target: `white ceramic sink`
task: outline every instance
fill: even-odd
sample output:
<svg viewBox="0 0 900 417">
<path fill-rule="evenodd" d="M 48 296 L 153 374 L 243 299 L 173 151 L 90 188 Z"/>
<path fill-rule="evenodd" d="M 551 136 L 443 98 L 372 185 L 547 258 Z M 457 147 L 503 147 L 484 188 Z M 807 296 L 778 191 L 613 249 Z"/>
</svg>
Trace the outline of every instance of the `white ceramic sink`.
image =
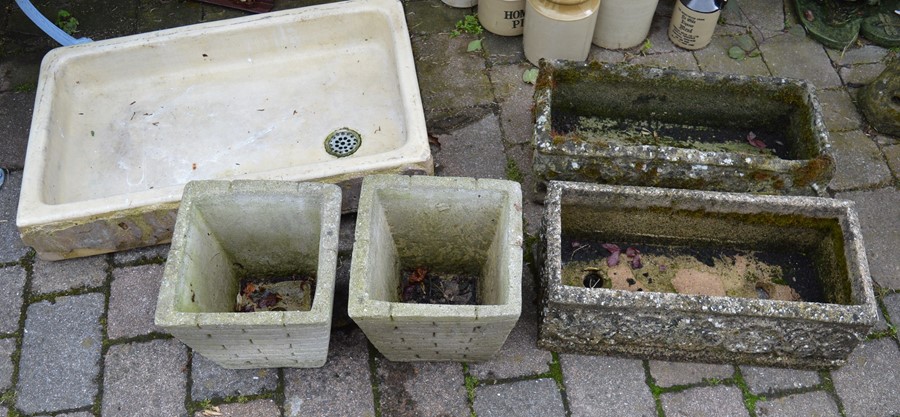
<svg viewBox="0 0 900 417">
<path fill-rule="evenodd" d="M 45 259 L 63 259 L 168 242 L 185 183 L 201 179 L 255 179 L 343 181 L 378 172 L 434 172 L 406 23 L 401 3 L 395 0 L 356 0 L 196 25 L 51 50 L 42 64 L 17 221 L 23 240 Z M 359 149 L 341 158 L 325 151 L 329 134 L 344 127 L 360 134 Z M 347 137 L 338 137 L 338 145 L 347 145 Z"/>
</svg>

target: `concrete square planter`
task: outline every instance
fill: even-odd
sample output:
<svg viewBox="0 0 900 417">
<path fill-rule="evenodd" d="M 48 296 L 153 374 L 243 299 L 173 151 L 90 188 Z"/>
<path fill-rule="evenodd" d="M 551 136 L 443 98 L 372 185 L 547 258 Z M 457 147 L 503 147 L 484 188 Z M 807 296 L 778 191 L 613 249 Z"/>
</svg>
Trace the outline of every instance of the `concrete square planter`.
<svg viewBox="0 0 900 417">
<path fill-rule="evenodd" d="M 540 192 L 553 180 L 741 192 L 799 195 L 814 195 L 828 183 L 833 172 L 829 141 L 813 85 L 799 80 L 692 72 L 624 65 L 554 61 L 542 63 L 535 93 L 534 168 Z"/>
<path fill-rule="evenodd" d="M 201 355 L 227 368 L 298 367 L 321 367 L 326 361 L 330 335 L 339 226 L 341 193 L 337 185 L 280 181 L 194 181 L 186 186 L 158 299 L 155 322 Z M 292 274 L 314 274 L 316 282 L 310 311 L 234 312 L 235 300 L 240 290 L 240 278 L 247 276 L 277 277 Z"/>
<path fill-rule="evenodd" d="M 538 344 L 543 348 L 563 352 L 621 355 L 640 358 L 812 368 L 839 367 L 876 321 L 876 307 L 857 215 L 852 202 L 813 197 L 757 196 L 729 193 L 561 182 L 549 183 L 538 255 L 541 264 L 542 306 Z M 720 295 L 691 295 L 705 292 L 677 293 L 652 290 L 649 283 L 660 283 L 667 272 L 677 274 L 687 264 L 654 262 L 653 250 L 664 255 L 659 249 L 647 249 L 654 243 L 674 251 L 693 251 L 694 257 L 708 259 L 699 269 L 723 273 L 742 264 L 741 280 L 750 281 L 751 297 L 734 295 L 731 289 Z M 595 269 L 577 263 L 598 242 L 616 242 L 641 248 L 645 260 L 640 267 L 627 266 L 628 288 L 610 289 L 587 278 L 596 271 L 615 283 L 606 252 L 597 251 L 586 259 Z M 817 294 L 818 302 L 756 299 L 759 289 L 772 290 L 774 284 L 751 287 L 763 279 L 780 282 L 803 294 Z M 793 264 L 754 270 L 747 266 L 751 255 L 761 260 L 791 255 Z M 701 282 L 699 275 L 687 274 L 694 283 Z M 623 247 L 619 266 L 628 261 Z M 569 278 L 573 274 L 585 274 L 582 281 Z"/>
<path fill-rule="evenodd" d="M 379 351 L 391 361 L 441 360 L 474 361 L 487 360 L 499 350 L 518 319 L 521 309 L 522 235 L 521 191 L 518 183 L 501 180 L 414 176 L 371 176 L 364 179 L 359 205 L 349 291 L 349 314 Z M 411 304 L 400 301 L 401 270 L 423 266 L 438 271 L 478 275 L 476 305 Z"/>
</svg>

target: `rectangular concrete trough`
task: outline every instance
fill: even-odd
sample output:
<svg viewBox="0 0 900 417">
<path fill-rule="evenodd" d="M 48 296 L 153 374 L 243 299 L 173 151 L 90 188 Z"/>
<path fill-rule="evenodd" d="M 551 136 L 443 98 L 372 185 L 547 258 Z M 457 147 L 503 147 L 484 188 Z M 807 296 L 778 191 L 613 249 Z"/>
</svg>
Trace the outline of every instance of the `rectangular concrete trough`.
<svg viewBox="0 0 900 417">
<path fill-rule="evenodd" d="M 831 177 L 832 167 L 829 141 L 813 85 L 799 80 L 693 72 L 626 65 L 554 61 L 542 62 L 535 92 L 534 169 L 540 191 L 552 180 L 758 193 L 812 195 L 824 189 Z"/>
<path fill-rule="evenodd" d="M 51 260 L 99 254 L 169 241 L 183 187 L 190 180 L 214 179 L 318 180 L 348 184 L 370 172 L 434 172 L 402 2 L 390 0 L 353 0 L 208 23 L 60 48 L 47 53 L 42 66 L 26 160 L 17 224 L 25 243 L 35 248 L 41 258 Z"/>
<path fill-rule="evenodd" d="M 561 182 L 549 183 L 538 255 L 541 266 L 542 304 L 538 345 L 553 351 L 592 354 L 611 354 L 653 359 L 811 368 L 831 368 L 841 365 L 876 321 L 876 307 L 858 220 L 852 202 L 813 197 L 753 196 L 744 194 Z M 619 245 L 618 262 L 612 262 L 613 243 Z M 673 289 L 664 287 L 670 278 Z"/>
<path fill-rule="evenodd" d="M 195 181 L 187 184 L 158 299 L 155 323 L 202 355 L 226 368 L 321 367 L 326 361 L 329 343 L 334 293 L 341 197 L 339 186 L 330 184 L 242 180 L 238 181 Z M 283 276 L 314 276 L 315 283 L 310 310 L 235 312 L 236 297 L 241 291 L 241 278 Z"/>
<path fill-rule="evenodd" d="M 518 319 L 521 308 L 522 236 L 521 190 L 519 184 L 511 181 L 467 178 L 380 175 L 365 178 L 362 187 L 353 253 L 348 304 L 349 314 L 376 348 L 391 361 L 427 361 L 431 360 L 478 361 L 489 359 L 500 349 Z M 403 303 L 401 299 L 401 271 L 424 267 L 437 272 L 477 276 L 476 305 L 430 304 Z"/>
</svg>

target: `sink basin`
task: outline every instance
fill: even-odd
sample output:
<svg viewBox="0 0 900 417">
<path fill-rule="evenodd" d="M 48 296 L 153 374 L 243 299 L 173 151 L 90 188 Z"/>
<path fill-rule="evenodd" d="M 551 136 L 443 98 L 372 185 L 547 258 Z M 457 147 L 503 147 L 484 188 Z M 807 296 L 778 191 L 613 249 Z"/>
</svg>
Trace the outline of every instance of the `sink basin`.
<svg viewBox="0 0 900 417">
<path fill-rule="evenodd" d="M 188 181 L 206 179 L 259 179 L 359 183 L 353 180 L 371 173 L 434 173 L 407 27 L 401 3 L 393 0 L 354 0 L 177 28 L 52 50 L 43 61 L 27 154 L 17 224 L 23 238 L 44 259 L 65 259 L 169 242 L 183 188 Z"/>
</svg>

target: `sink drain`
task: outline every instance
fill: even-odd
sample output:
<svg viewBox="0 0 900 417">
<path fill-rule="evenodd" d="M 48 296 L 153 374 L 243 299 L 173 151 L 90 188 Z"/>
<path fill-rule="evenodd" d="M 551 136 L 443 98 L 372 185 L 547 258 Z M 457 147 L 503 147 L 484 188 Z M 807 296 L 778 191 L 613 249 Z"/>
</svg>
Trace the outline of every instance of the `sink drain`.
<svg viewBox="0 0 900 417">
<path fill-rule="evenodd" d="M 359 148 L 361 144 L 361 137 L 359 133 L 349 128 L 342 128 L 336 130 L 329 134 L 325 141 L 325 148 L 328 153 L 335 156 L 340 157 L 348 156 L 356 152 Z"/>
</svg>

